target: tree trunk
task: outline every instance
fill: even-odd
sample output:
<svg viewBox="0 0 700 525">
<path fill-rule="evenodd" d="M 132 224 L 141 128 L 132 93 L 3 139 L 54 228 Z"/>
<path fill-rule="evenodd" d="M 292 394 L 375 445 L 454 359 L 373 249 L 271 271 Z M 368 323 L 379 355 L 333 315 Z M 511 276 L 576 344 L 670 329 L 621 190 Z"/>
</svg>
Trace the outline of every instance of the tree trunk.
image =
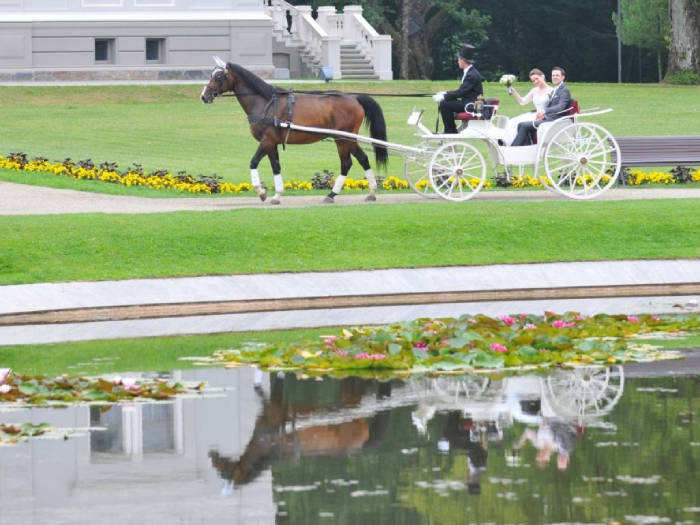
<svg viewBox="0 0 700 525">
<path fill-rule="evenodd" d="M 409 32 L 410 28 L 409 27 L 412 8 L 412 0 L 403 0 L 402 5 L 401 30 L 400 51 L 400 78 L 405 79 L 409 79 Z"/>
<path fill-rule="evenodd" d="M 687 69 L 700 75 L 700 7 L 697 0 L 669 0 L 669 5 L 671 41 L 670 43 L 667 75 L 672 75 Z"/>
<path fill-rule="evenodd" d="M 659 82 L 661 82 L 663 78 L 662 64 L 661 51 L 658 49 L 656 50 L 657 60 L 658 81 Z"/>
</svg>

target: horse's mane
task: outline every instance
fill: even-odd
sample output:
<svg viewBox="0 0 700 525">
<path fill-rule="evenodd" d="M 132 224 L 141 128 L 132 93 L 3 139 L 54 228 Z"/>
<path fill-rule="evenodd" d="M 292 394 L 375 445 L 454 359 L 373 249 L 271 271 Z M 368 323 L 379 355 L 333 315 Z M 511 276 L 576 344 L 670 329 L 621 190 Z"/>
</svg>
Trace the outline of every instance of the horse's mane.
<svg viewBox="0 0 700 525">
<path fill-rule="evenodd" d="M 227 67 L 233 70 L 251 89 L 267 99 L 271 98 L 276 90 L 273 86 L 267 83 L 262 79 L 250 71 L 239 65 L 231 63 L 227 63 Z"/>
</svg>

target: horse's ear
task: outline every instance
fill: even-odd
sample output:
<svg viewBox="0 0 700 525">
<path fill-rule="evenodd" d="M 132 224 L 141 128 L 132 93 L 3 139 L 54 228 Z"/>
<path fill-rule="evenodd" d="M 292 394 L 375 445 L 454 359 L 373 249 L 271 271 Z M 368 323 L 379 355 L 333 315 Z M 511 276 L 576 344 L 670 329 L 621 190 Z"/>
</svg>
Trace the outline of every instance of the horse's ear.
<svg viewBox="0 0 700 525">
<path fill-rule="evenodd" d="M 217 66 L 218 66 L 225 69 L 226 67 L 226 62 L 217 56 L 213 56 L 213 59 Z"/>
</svg>

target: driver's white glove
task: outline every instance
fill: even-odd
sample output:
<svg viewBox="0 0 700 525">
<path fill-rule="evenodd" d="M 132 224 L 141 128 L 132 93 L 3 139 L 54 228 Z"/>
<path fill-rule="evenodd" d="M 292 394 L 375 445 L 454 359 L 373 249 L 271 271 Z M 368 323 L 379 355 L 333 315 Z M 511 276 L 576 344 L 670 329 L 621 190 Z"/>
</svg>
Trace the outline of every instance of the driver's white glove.
<svg viewBox="0 0 700 525">
<path fill-rule="evenodd" d="M 443 91 L 441 91 L 433 95 L 433 100 L 438 103 L 442 102 L 444 99 L 445 93 L 447 92 Z"/>
</svg>

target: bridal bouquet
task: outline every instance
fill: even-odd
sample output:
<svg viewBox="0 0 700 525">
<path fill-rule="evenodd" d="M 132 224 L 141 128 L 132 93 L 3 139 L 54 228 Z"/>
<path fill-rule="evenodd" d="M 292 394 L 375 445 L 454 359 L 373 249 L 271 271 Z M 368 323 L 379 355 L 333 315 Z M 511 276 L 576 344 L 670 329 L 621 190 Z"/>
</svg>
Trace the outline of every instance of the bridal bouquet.
<svg viewBox="0 0 700 525">
<path fill-rule="evenodd" d="M 500 84 L 504 84 L 508 87 L 510 87 L 517 79 L 515 75 L 509 74 L 506 74 L 502 75 L 499 81 Z"/>
<path fill-rule="evenodd" d="M 504 84 L 506 85 L 508 93 L 512 95 L 512 91 L 511 86 L 517 79 L 515 75 L 509 74 L 505 74 L 500 77 L 499 83 Z"/>
</svg>

